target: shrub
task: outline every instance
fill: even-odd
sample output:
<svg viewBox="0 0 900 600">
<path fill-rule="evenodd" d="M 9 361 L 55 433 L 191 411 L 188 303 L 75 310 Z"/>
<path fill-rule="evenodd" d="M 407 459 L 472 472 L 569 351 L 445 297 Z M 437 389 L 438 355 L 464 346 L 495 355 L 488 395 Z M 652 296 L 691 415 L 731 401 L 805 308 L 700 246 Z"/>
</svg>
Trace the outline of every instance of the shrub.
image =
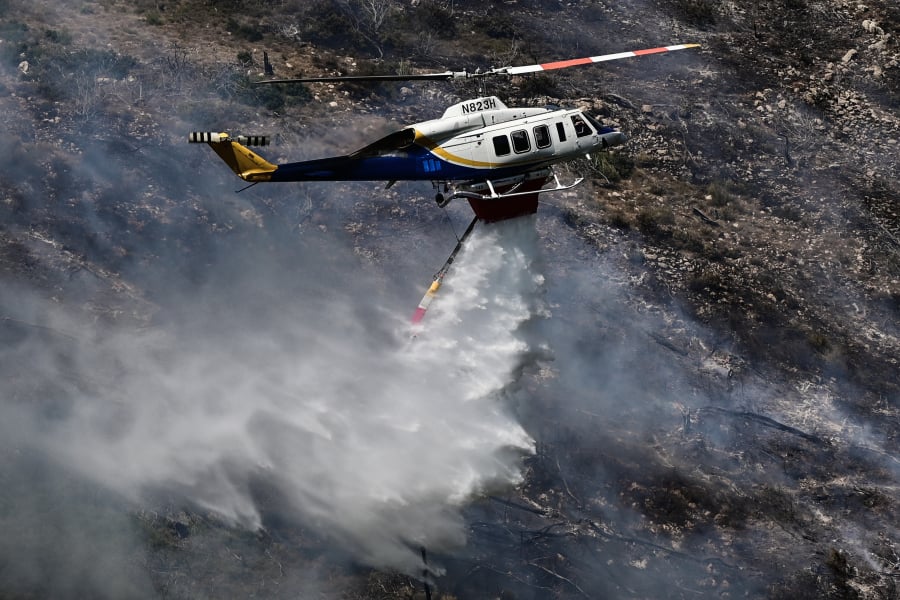
<svg viewBox="0 0 900 600">
<path fill-rule="evenodd" d="M 226 29 L 234 35 L 245 39 L 251 42 L 260 41 L 263 37 L 263 35 L 259 28 L 243 24 L 237 21 L 234 17 L 230 17 L 226 23 Z"/>
<path fill-rule="evenodd" d="M 287 104 L 300 104 L 308 101 L 312 96 L 306 86 L 295 84 L 281 86 L 275 85 L 255 85 L 247 75 L 238 72 L 234 72 L 219 82 L 217 90 L 220 97 L 236 101 L 254 107 L 260 106 L 272 111 L 280 110 Z"/>
<path fill-rule="evenodd" d="M 785 0 L 784 6 L 787 10 L 800 11 L 805 11 L 808 7 L 806 0 Z"/>
<path fill-rule="evenodd" d="M 303 33 L 304 38 L 312 41 L 319 45 L 337 48 L 354 46 L 359 44 L 358 36 L 354 34 L 352 25 L 345 14 L 340 11 L 333 3 L 327 2 L 320 5 L 315 23 L 310 22 Z"/>
<path fill-rule="evenodd" d="M 0 20 L 0 39 L 4 40 L 4 43 L 0 44 L 0 51 L 4 62 L 16 64 L 20 60 L 20 54 L 27 48 L 29 29 L 26 24 L 15 21 L 6 21 Z"/>
<path fill-rule="evenodd" d="M 440 5 L 433 1 L 426 1 L 418 4 L 414 9 L 412 16 L 412 21 L 417 30 L 421 30 L 433 32 L 440 38 L 449 39 L 457 35 L 457 28 L 456 23 L 450 10 L 445 7 Z"/>
<path fill-rule="evenodd" d="M 810 330 L 807 334 L 807 340 L 810 346 L 817 352 L 821 354 L 825 354 L 831 350 L 832 344 L 827 334 L 817 330 Z"/>
<path fill-rule="evenodd" d="M 633 172 L 635 167 L 635 163 L 633 159 L 625 153 L 615 152 L 599 152 L 591 155 L 588 164 L 590 174 L 593 179 L 601 179 L 613 183 L 629 178 Z"/>
<path fill-rule="evenodd" d="M 631 228 L 631 224 L 627 216 L 620 211 L 614 211 L 609 216 L 608 222 L 610 226 L 625 231 L 629 231 Z"/>
<path fill-rule="evenodd" d="M 691 278 L 688 283 L 688 288 L 695 293 L 722 292 L 726 287 L 723 278 L 714 268 L 705 268 Z"/>
<path fill-rule="evenodd" d="M 101 74 L 117 79 L 123 79 L 134 67 L 138 66 L 138 62 L 134 57 L 127 55 L 120 55 L 109 49 L 100 49 L 84 48 L 68 54 L 63 61 L 67 69 L 82 71 L 86 73 Z"/>
<path fill-rule="evenodd" d="M 676 0 L 675 4 L 675 8 L 679 17 L 688 22 L 701 27 L 712 25 L 716 22 L 718 7 L 718 3 L 711 0 Z"/>
<path fill-rule="evenodd" d="M 44 33 L 44 38 L 49 42 L 62 45 L 67 45 L 71 44 L 72 40 L 71 34 L 63 30 L 47 29 Z"/>
<path fill-rule="evenodd" d="M 668 227 L 674 224 L 674 216 L 671 210 L 663 207 L 647 208 L 640 211 L 637 217 L 638 227 L 643 234 L 653 237 L 667 237 L 671 235 Z"/>
<path fill-rule="evenodd" d="M 519 92 L 522 97 L 532 97 L 541 96 L 558 97 L 562 95 L 557 86 L 557 80 L 553 77 L 542 74 L 538 74 L 524 77 L 519 85 Z"/>
<path fill-rule="evenodd" d="M 734 198 L 727 182 L 715 181 L 710 183 L 707 189 L 708 194 L 712 197 L 712 205 L 718 207 L 726 207 Z"/>
<path fill-rule="evenodd" d="M 492 13 L 490 15 L 478 18 L 474 22 L 474 27 L 476 31 L 484 35 L 493 39 L 518 39 L 523 37 L 520 33 L 519 27 L 511 20 L 507 17 Z"/>
</svg>

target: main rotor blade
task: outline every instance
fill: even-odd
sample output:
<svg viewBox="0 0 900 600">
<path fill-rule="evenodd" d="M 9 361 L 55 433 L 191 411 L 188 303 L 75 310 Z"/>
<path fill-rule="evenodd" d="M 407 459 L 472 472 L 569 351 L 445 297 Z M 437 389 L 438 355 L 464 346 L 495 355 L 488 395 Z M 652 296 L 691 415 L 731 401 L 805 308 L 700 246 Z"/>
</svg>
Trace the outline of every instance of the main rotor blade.
<svg viewBox="0 0 900 600">
<path fill-rule="evenodd" d="M 571 67 L 626 58 L 686 49 L 700 47 L 700 44 L 682 44 L 641 50 L 566 60 L 540 64 L 497 68 L 485 71 L 448 71 L 437 73 L 430 73 L 399 75 L 364 75 L 328 76 L 267 80 L 255 82 L 257 84 L 322 83 L 357 82 L 446 80 L 476 78 L 498 75 L 512 76 Z"/>
<path fill-rule="evenodd" d="M 580 58 L 533 65 L 499 68 L 491 71 L 498 74 L 517 75 L 559 69 L 626 58 L 686 49 L 697 47 L 701 44 L 682 44 L 641 50 L 617 53 L 591 57 Z"/>
<path fill-rule="evenodd" d="M 448 71 L 440 73 L 411 74 L 407 75 L 364 75 L 330 76 L 296 78 L 258 81 L 257 84 L 309 83 L 346 82 L 391 81 L 443 80 L 448 80 L 456 78 L 464 78 L 471 75 L 465 72 L 454 72 Z"/>
</svg>

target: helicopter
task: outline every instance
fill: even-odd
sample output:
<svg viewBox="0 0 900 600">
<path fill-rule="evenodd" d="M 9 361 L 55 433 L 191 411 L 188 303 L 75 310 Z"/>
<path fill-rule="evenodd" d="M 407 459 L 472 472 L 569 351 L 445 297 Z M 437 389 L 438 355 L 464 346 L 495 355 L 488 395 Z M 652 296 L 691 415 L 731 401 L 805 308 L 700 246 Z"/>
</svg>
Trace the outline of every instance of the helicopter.
<svg viewBox="0 0 900 600">
<path fill-rule="evenodd" d="M 228 133 L 191 132 L 188 142 L 208 144 L 240 178 L 252 184 L 264 182 L 337 181 L 387 181 L 387 188 L 399 181 L 430 181 L 436 191 L 435 200 L 441 208 L 457 198 L 467 199 L 478 220 L 493 222 L 537 212 L 539 195 L 569 189 L 581 183 L 583 178 L 562 184 L 552 167 L 626 142 L 626 136 L 615 128 L 603 125 L 585 110 L 559 107 L 529 108 L 510 108 L 495 96 L 484 96 L 453 104 L 438 118 L 407 126 L 349 154 L 326 158 L 277 165 L 270 163 L 248 147 L 269 145 L 268 137 L 259 135 L 233 136 Z M 699 47 L 699 44 L 681 44 L 648 49 L 524 66 L 496 68 L 485 71 L 454 71 L 405 75 L 337 76 L 263 80 L 257 84 L 283 84 L 341 82 L 480 79 L 495 76 L 515 76 L 613 60 Z"/>
<path fill-rule="evenodd" d="M 386 181 L 388 188 L 398 181 L 430 181 L 437 192 L 434 200 L 442 208 L 455 199 L 466 199 L 475 215 L 443 267 L 439 270 L 413 316 L 413 323 L 420 322 L 460 249 L 478 221 L 489 223 L 536 213 L 540 194 L 569 190 L 583 182 L 583 176 L 564 184 L 554 171 L 554 166 L 626 143 L 626 135 L 612 127 L 603 125 L 585 109 L 553 107 L 510 108 L 496 96 L 484 96 L 453 104 L 438 118 L 407 126 L 346 155 L 274 165 L 250 148 L 268 145 L 268 137 L 260 135 L 232 135 L 226 132 L 191 132 L 188 137 L 190 143 L 207 143 L 238 177 L 253 185 L 264 182 L 341 181 Z M 263 80 L 256 84 L 280 84 L 388 81 L 484 80 L 489 77 L 510 77 L 601 62 L 699 47 L 699 44 L 680 44 L 661 47 L 531 65 L 496 68 L 484 71 L 451 71 L 405 75 L 333 76 Z"/>
</svg>

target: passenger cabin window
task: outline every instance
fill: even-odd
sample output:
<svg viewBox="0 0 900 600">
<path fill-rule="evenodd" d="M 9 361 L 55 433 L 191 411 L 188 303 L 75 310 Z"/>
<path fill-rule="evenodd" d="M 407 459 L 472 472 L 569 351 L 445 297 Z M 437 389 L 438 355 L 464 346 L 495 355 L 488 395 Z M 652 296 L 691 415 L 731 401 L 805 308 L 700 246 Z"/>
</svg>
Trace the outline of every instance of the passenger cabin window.
<svg viewBox="0 0 900 600">
<path fill-rule="evenodd" d="M 572 115 L 571 119 L 575 128 L 576 134 L 578 137 L 582 137 L 586 136 L 591 135 L 592 132 L 589 127 L 582 118 L 578 115 Z"/>
<path fill-rule="evenodd" d="M 539 149 L 550 147 L 551 141 L 548 125 L 540 125 L 533 129 L 536 147 Z"/>
<path fill-rule="evenodd" d="M 531 147 L 529 138 L 527 132 L 524 130 L 518 130 L 511 133 L 513 148 L 516 153 L 524 153 L 529 151 Z"/>
<path fill-rule="evenodd" d="M 496 155 L 498 156 L 502 156 L 510 154 L 511 150 L 509 140 L 506 135 L 501 135 L 493 137 L 493 143 Z"/>
<path fill-rule="evenodd" d="M 567 137 L 565 131 L 563 122 L 557 122 L 556 125 L 557 132 L 559 140 L 561 143 L 566 141 Z"/>
</svg>

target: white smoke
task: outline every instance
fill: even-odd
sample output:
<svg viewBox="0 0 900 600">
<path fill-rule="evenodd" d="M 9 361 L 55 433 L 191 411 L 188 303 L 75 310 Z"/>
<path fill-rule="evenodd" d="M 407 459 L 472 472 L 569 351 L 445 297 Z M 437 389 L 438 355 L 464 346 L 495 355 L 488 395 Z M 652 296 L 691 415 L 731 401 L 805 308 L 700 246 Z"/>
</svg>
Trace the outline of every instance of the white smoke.
<svg viewBox="0 0 900 600">
<path fill-rule="evenodd" d="M 534 315 L 542 279 L 532 272 L 537 237 L 532 219 L 521 219 L 477 230 L 459 256 L 415 340 L 406 321 L 384 310 L 361 310 L 371 299 L 340 283 L 324 283 L 306 298 L 269 292 L 264 299 L 224 309 L 197 300 L 196 307 L 184 309 L 191 325 L 177 330 L 154 328 L 148 333 L 98 333 L 61 367 L 56 360 L 41 367 L 44 377 L 71 380 L 66 413 L 34 427 L 41 432 L 32 440 L 57 459 L 140 504 L 162 489 L 241 526 L 263 527 L 266 515 L 254 495 L 254 484 L 273 486 L 299 519 L 368 564 L 419 573 L 422 567 L 417 548 L 446 549 L 464 544 L 464 528 L 457 509 L 468 499 L 493 487 L 514 485 L 521 480 L 520 461 L 534 443 L 503 404 L 503 389 L 512 383 L 527 349 L 515 330 Z M 274 272 L 244 282 L 262 288 Z M 265 313 L 246 316 L 246 323 L 238 322 L 243 310 Z M 364 322 L 363 314 L 382 323 Z M 223 309 L 222 318 L 209 315 Z"/>
</svg>

